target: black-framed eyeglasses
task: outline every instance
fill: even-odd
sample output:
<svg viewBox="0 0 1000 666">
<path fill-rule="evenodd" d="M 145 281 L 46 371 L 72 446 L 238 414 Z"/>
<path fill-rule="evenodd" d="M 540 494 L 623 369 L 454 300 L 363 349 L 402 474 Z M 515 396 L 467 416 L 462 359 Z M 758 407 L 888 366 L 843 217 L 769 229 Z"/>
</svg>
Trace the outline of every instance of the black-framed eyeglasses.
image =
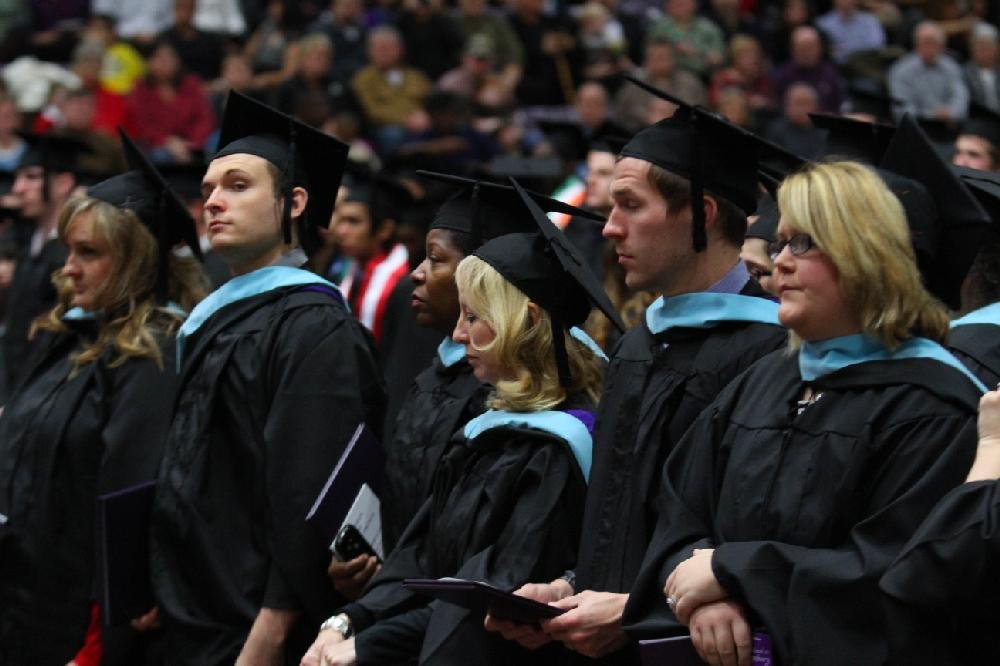
<svg viewBox="0 0 1000 666">
<path fill-rule="evenodd" d="M 792 236 L 786 240 L 777 240 L 768 244 L 768 254 L 774 262 L 783 249 L 787 246 L 793 256 L 800 256 L 816 246 L 810 235 L 804 233 L 800 233 Z"/>
</svg>

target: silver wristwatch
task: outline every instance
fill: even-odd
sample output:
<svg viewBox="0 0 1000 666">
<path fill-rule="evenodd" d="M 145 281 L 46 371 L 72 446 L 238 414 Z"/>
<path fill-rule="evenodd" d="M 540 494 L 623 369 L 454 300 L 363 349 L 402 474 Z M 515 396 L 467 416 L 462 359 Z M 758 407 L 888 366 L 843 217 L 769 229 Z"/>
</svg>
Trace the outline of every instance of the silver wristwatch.
<svg viewBox="0 0 1000 666">
<path fill-rule="evenodd" d="M 328 629 L 336 631 L 345 639 L 350 638 L 354 634 L 349 616 L 344 613 L 340 613 L 329 618 L 321 624 L 319 630 L 322 631 Z"/>
</svg>

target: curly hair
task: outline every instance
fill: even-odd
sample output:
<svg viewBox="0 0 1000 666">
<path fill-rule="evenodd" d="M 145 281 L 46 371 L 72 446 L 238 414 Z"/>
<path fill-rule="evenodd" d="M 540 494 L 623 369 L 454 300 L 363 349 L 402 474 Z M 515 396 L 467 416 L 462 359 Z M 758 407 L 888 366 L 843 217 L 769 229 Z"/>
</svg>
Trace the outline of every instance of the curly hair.
<svg viewBox="0 0 1000 666">
<path fill-rule="evenodd" d="M 109 277 L 97 293 L 93 308 L 101 312 L 101 326 L 96 339 L 73 356 L 73 373 L 101 356 L 112 347 L 118 353 L 109 366 L 118 367 L 130 358 L 151 358 L 162 367 L 162 357 L 155 333 L 173 334 L 184 318 L 172 309 L 159 306 L 156 300 L 155 287 L 157 272 L 157 242 L 133 212 L 90 197 L 80 196 L 72 199 L 63 207 L 58 222 L 58 237 L 66 243 L 70 227 L 88 212 L 95 237 L 108 246 L 113 262 Z M 191 310 L 208 292 L 208 282 L 196 260 L 170 255 L 168 289 L 171 300 L 185 310 Z M 34 336 L 39 329 L 63 334 L 69 330 L 62 316 L 72 308 L 73 285 L 58 269 L 51 277 L 59 295 L 56 306 L 33 322 L 29 336 Z"/>
</svg>

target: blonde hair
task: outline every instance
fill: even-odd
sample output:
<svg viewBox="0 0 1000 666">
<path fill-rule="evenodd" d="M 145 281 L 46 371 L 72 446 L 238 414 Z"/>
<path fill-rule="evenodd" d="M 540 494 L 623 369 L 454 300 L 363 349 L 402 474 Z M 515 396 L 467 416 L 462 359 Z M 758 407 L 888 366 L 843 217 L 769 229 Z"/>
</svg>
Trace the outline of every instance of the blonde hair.
<svg viewBox="0 0 1000 666">
<path fill-rule="evenodd" d="M 596 404 L 599 398 L 603 376 L 603 363 L 593 352 L 567 332 L 563 332 L 571 376 L 571 386 L 567 389 L 560 385 L 555 357 L 552 327 L 548 313 L 539 306 L 540 318 L 533 322 L 528 306 L 529 298 L 486 262 L 476 256 L 468 256 L 457 266 L 455 278 L 461 298 L 495 333 L 495 339 L 479 350 L 493 350 L 500 365 L 514 374 L 515 379 L 498 381 L 488 401 L 490 408 L 524 412 L 551 409 L 565 400 L 568 392 L 583 392 Z"/>
<path fill-rule="evenodd" d="M 80 196 L 72 199 L 63 207 L 58 222 L 58 237 L 65 243 L 71 225 L 85 212 L 92 212 L 93 235 L 108 245 L 113 264 L 107 280 L 96 295 L 93 309 L 102 311 L 101 324 L 97 338 L 73 357 L 73 372 L 98 358 L 112 346 L 118 354 L 109 367 L 117 367 L 132 357 L 151 358 L 162 368 L 162 357 L 155 333 L 173 333 L 182 321 L 182 316 L 157 304 L 155 292 L 158 247 L 156 240 L 133 212 L 90 197 Z M 195 259 L 176 257 L 171 254 L 168 272 L 168 290 L 171 300 L 189 312 L 208 292 L 208 282 Z M 41 329 L 63 334 L 69 330 L 62 317 L 72 307 L 73 283 L 58 270 L 51 277 L 58 293 L 57 306 L 33 322 L 29 337 Z"/>
<path fill-rule="evenodd" d="M 891 350 L 912 336 L 924 336 L 942 343 L 947 337 L 948 317 L 944 307 L 923 287 L 902 205 L 874 171 L 856 162 L 838 161 L 811 165 L 785 179 L 777 194 L 782 222 L 800 232 L 810 235 L 815 243 L 833 262 L 839 273 L 838 281 L 847 301 L 857 308 L 864 333 L 879 340 Z M 800 343 L 798 337 L 791 333 L 790 344 L 794 350 Z"/>
</svg>

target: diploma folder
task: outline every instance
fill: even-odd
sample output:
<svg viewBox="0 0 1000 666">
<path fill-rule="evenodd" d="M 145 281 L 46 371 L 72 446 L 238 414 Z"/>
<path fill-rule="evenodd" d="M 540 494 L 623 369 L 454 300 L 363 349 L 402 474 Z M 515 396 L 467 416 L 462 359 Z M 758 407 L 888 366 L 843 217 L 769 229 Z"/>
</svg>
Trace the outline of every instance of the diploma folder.
<svg viewBox="0 0 1000 666">
<path fill-rule="evenodd" d="M 689 635 L 651 640 L 642 640 L 638 643 L 642 666 L 703 666 L 705 662 L 700 658 L 692 643 Z"/>
<path fill-rule="evenodd" d="M 377 497 L 379 491 L 385 462 L 385 455 L 381 444 L 363 422 L 356 429 L 341 456 L 306 516 L 305 520 L 314 527 L 331 547 L 348 513 L 366 483 Z"/>
<path fill-rule="evenodd" d="M 149 528 L 155 491 L 155 480 L 97 497 L 98 537 L 97 541 L 100 584 L 100 599 L 104 625 L 110 627 L 123 624 L 150 611 L 155 604 L 149 570 Z"/>
<path fill-rule="evenodd" d="M 541 620 L 555 617 L 562 614 L 565 610 L 511 593 L 482 582 L 451 578 L 440 579 L 405 579 L 402 584 L 406 588 L 467 609 L 480 612 L 488 612 L 495 617 L 521 624 L 535 624 Z"/>
</svg>

